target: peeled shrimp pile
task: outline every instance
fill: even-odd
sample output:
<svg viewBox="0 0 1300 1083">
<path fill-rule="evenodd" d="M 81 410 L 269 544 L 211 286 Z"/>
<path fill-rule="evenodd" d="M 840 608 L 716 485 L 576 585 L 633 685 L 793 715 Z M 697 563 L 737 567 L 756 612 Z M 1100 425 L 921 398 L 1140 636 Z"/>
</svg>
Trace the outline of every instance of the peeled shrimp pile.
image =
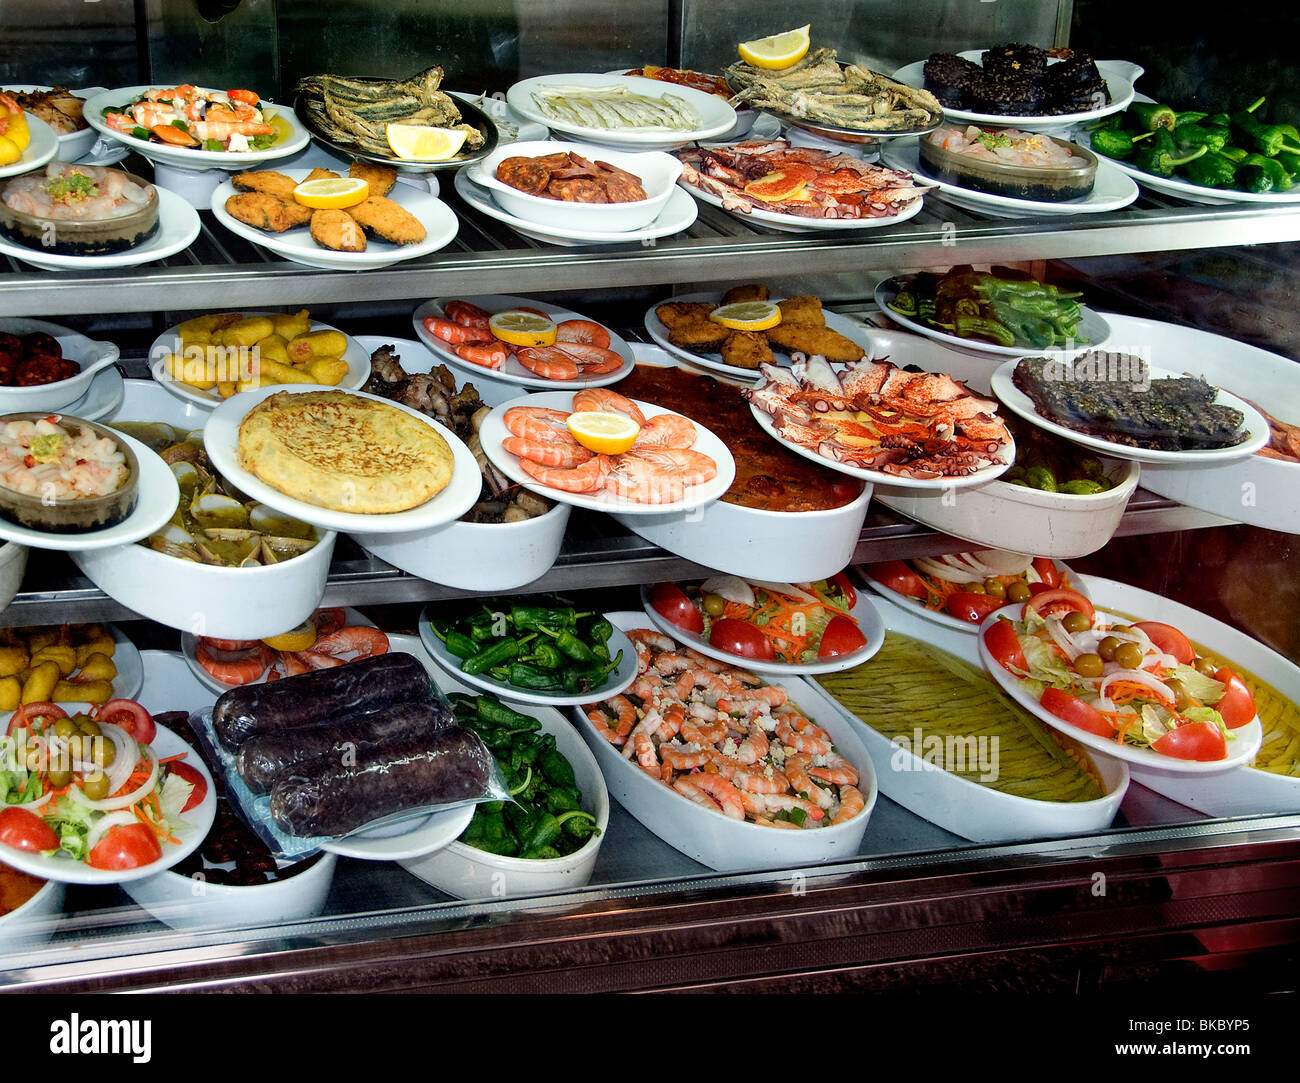
<svg viewBox="0 0 1300 1083">
<path fill-rule="evenodd" d="M 71 165 L 57 161 L 49 164 L 44 171 L 23 175 L 9 182 L 4 188 L 3 200 L 12 210 L 35 217 L 60 221 L 100 221 L 123 217 L 142 209 L 157 200 L 156 190 L 149 184 L 138 184 L 122 171 L 93 166 Z"/>
<path fill-rule="evenodd" d="M 685 498 L 687 486 L 703 484 L 717 475 L 717 463 L 709 456 L 691 449 L 698 435 L 694 423 L 679 414 L 664 413 L 647 420 L 636 402 L 603 387 L 578 391 L 573 398 L 573 411 L 621 412 L 641 426 L 632 449 L 617 455 L 597 454 L 582 446 L 567 429 L 567 411 L 542 407 L 516 406 L 506 411 L 501 419 L 511 435 L 502 439 L 502 449 L 518 457 L 520 468 L 543 485 L 563 492 L 592 494 L 604 491 L 637 503 L 677 503 Z"/>
<path fill-rule="evenodd" d="M 829 734 L 799 712 L 782 688 L 764 684 L 759 677 L 707 658 L 688 648 L 681 650 L 669 638 L 649 629 L 628 631 L 638 653 L 638 678 L 628 691 L 586 709 L 587 718 L 600 733 L 651 776 L 702 807 L 761 826 L 790 829 L 807 829 L 841 824 L 864 811 L 865 797 L 857 787 L 859 773 L 851 763 L 835 751 Z"/>
<path fill-rule="evenodd" d="M 1086 159 L 1071 153 L 1067 148 L 1046 135 L 1013 129 L 999 130 L 986 130 L 972 125 L 965 128 L 941 127 L 926 137 L 933 144 L 952 153 L 964 155 L 976 160 L 1026 167 L 1049 168 L 1079 168 L 1087 164 Z"/>
</svg>

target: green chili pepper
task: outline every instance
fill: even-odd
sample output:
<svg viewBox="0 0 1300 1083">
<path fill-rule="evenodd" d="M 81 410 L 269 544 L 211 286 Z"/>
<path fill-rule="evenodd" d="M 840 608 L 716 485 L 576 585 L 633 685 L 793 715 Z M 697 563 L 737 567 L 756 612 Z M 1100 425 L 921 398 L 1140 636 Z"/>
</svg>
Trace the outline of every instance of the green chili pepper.
<svg viewBox="0 0 1300 1083">
<path fill-rule="evenodd" d="M 1237 184 L 1248 191 L 1259 192 L 1277 191 L 1282 192 L 1289 190 L 1294 185 L 1294 178 L 1278 160 L 1258 154 L 1249 154 L 1239 165 Z"/>
<path fill-rule="evenodd" d="M 1138 141 L 1150 137 L 1153 133 L 1148 131 L 1134 136 L 1122 130 L 1102 130 L 1091 133 L 1090 144 L 1092 149 L 1108 157 L 1125 160 L 1131 156 Z"/>
<path fill-rule="evenodd" d="M 523 859 L 538 860 L 554 859 L 562 856 L 556 848 L 552 846 L 541 846 L 526 851 L 520 855 Z"/>
<path fill-rule="evenodd" d="M 497 641 L 482 649 L 461 664 L 461 671 L 467 674 L 476 674 L 516 657 L 519 647 L 519 642 L 511 637 Z"/>
<path fill-rule="evenodd" d="M 1025 472 L 1025 480 L 1028 486 L 1046 492 L 1054 492 L 1058 491 L 1057 481 L 1051 469 L 1045 466 L 1034 466 Z"/>
<path fill-rule="evenodd" d="M 1172 134 L 1166 129 L 1161 129 L 1155 133 L 1152 140 L 1134 152 L 1134 164 L 1137 169 L 1155 176 L 1165 178 L 1172 176 L 1176 168 L 1207 154 L 1210 150 L 1207 146 L 1201 145 L 1185 153 L 1180 152 Z"/>
<path fill-rule="evenodd" d="M 1237 166 L 1226 153 L 1222 154 L 1209 153 L 1187 164 L 1184 169 L 1184 176 L 1192 183 L 1208 187 L 1230 187 L 1234 182 L 1237 170 Z"/>
<path fill-rule="evenodd" d="M 583 810 L 575 810 L 563 814 L 557 818 L 562 825 L 565 833 L 578 840 L 585 840 L 598 832 L 595 817 Z"/>
<path fill-rule="evenodd" d="M 1189 149 L 1199 146 L 1205 146 L 1211 151 L 1221 151 L 1228 143 L 1230 135 L 1228 129 L 1214 126 L 1207 126 L 1193 123 L 1193 124 L 1180 125 L 1173 130 L 1173 139 L 1180 149 Z"/>
<path fill-rule="evenodd" d="M 1014 346 L 1016 342 L 1015 333 L 1008 328 L 994 320 L 981 317 L 961 316 L 954 323 L 951 328 L 958 337 L 987 337 L 1004 346 Z"/>
<path fill-rule="evenodd" d="M 594 643 L 606 644 L 611 637 L 613 632 L 612 622 L 601 617 L 590 622 L 587 626 L 585 632 L 586 638 Z"/>
<path fill-rule="evenodd" d="M 1195 124 L 1206 119 L 1209 114 L 1201 111 L 1190 110 L 1188 111 L 1177 111 L 1176 116 L 1175 132 L 1178 127 L 1187 124 Z"/>
<path fill-rule="evenodd" d="M 554 644 L 571 659 L 581 662 L 590 662 L 596 659 L 590 648 L 571 632 L 567 631 L 561 631 L 555 635 Z"/>
<path fill-rule="evenodd" d="M 572 810 L 581 809 L 580 798 L 576 790 L 568 789 L 553 789 L 546 792 L 543 799 L 548 809 L 552 814 L 556 814 Z"/>
<path fill-rule="evenodd" d="M 622 658 L 621 649 L 613 660 L 599 661 L 586 665 L 575 666 L 562 671 L 561 678 L 562 686 L 568 694 L 588 693 L 605 682 L 610 672 L 616 669 Z"/>
<path fill-rule="evenodd" d="M 561 788 L 570 788 L 575 786 L 575 777 L 572 767 L 564 756 L 556 750 L 550 750 L 538 759 L 538 765 L 549 781 L 555 786 Z"/>
<path fill-rule="evenodd" d="M 540 728 L 540 722 L 535 718 L 517 711 L 500 702 L 496 697 L 484 695 L 476 700 L 475 709 L 477 716 L 489 724 L 507 727 L 513 732 L 532 731 Z"/>
<path fill-rule="evenodd" d="M 1099 481 L 1092 479 L 1077 479 L 1061 484 L 1056 491 L 1063 493 L 1075 495 L 1090 495 L 1105 491 L 1106 487 Z"/>
<path fill-rule="evenodd" d="M 1126 112 L 1126 120 L 1130 121 L 1132 126 L 1142 131 L 1153 131 L 1158 128 L 1173 129 L 1177 123 L 1177 115 L 1171 107 L 1159 103 L 1133 102 Z"/>
<path fill-rule="evenodd" d="M 539 642 L 530 654 L 520 659 L 520 661 L 533 664 L 548 669 L 557 669 L 564 665 L 566 660 L 563 652 L 551 642 Z"/>
<path fill-rule="evenodd" d="M 537 691 L 559 691 L 563 686 L 562 671 L 547 670 L 521 662 L 515 662 L 510 665 L 506 679 L 512 686 Z"/>
<path fill-rule="evenodd" d="M 1300 144 L 1295 141 L 1285 126 L 1260 122 L 1254 111 L 1266 100 L 1261 97 L 1248 108 L 1231 114 L 1232 129 L 1240 144 L 1248 150 L 1272 158 L 1281 150 L 1300 151 Z"/>
</svg>

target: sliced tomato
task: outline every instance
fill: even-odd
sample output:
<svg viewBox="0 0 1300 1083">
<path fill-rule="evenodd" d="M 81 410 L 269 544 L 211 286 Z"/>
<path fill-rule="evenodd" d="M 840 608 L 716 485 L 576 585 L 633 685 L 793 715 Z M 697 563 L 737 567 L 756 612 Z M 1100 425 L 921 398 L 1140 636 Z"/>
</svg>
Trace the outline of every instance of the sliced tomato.
<svg viewBox="0 0 1300 1083">
<path fill-rule="evenodd" d="M 1091 622 L 1095 617 L 1095 609 L 1087 597 L 1072 589 L 1059 587 L 1035 593 L 1026 604 L 1023 612 L 1027 615 L 1031 610 L 1042 616 L 1054 616 L 1059 617 L 1071 611 L 1083 612 Z"/>
<path fill-rule="evenodd" d="M 681 588 L 672 583 L 660 583 L 655 585 L 651 592 L 650 599 L 652 607 L 665 619 L 676 626 L 699 635 L 703 635 L 704 627 L 703 615 Z"/>
<path fill-rule="evenodd" d="M 155 739 L 157 728 L 152 716 L 142 705 L 132 700 L 120 698 L 107 701 L 99 710 L 95 720 L 117 725 L 138 742 L 148 745 Z"/>
<path fill-rule="evenodd" d="M 1056 588 L 1060 586 L 1061 576 L 1054 560 L 1044 557 L 1033 558 L 1032 567 L 1041 579 L 1041 584 L 1049 588 Z"/>
<path fill-rule="evenodd" d="M 36 719 L 41 718 L 55 720 L 68 717 L 67 712 L 53 702 L 41 701 L 22 705 L 14 712 L 10 719 L 7 732 L 10 736 L 17 728 L 33 729 L 32 722 Z"/>
<path fill-rule="evenodd" d="M 182 808 L 181 812 L 187 812 L 201 803 L 206 795 L 208 787 L 207 782 L 202 773 L 193 766 L 181 760 L 170 762 L 167 766 L 167 771 L 192 784 L 193 789 L 189 798 Z"/>
<path fill-rule="evenodd" d="M 1226 688 L 1223 696 L 1214 706 L 1221 716 L 1226 727 L 1231 730 L 1248 724 L 1255 718 L 1257 711 L 1253 696 L 1248 686 L 1228 667 L 1221 667 L 1214 673 L 1214 679 L 1224 684 Z"/>
<path fill-rule="evenodd" d="M 903 561 L 887 561 L 866 566 L 866 572 L 871 579 L 888 589 L 915 598 L 926 599 L 931 593 L 919 575 Z"/>
<path fill-rule="evenodd" d="M 995 660 L 1006 669 L 1018 676 L 1023 676 L 1028 670 L 1027 660 L 1015 630 L 1009 621 L 1000 619 L 993 622 L 984 632 L 984 643 Z"/>
<path fill-rule="evenodd" d="M 1065 691 L 1049 686 L 1044 691 L 1040 699 L 1040 706 L 1049 713 L 1062 720 L 1096 735 L 1108 738 L 1115 737 L 1115 728 L 1101 712 L 1079 698 Z"/>
<path fill-rule="evenodd" d="M 137 868 L 153 863 L 162 857 L 162 850 L 157 838 L 149 827 L 142 823 L 125 825 L 119 824 L 110 828 L 86 857 L 86 863 L 95 868 L 106 870 L 123 870 Z"/>
<path fill-rule="evenodd" d="M 1203 721 L 1186 723 L 1167 733 L 1151 744 L 1151 748 L 1160 753 L 1174 758 L 1207 762 L 1221 760 L 1227 756 L 1226 740 L 1220 727 L 1213 722 Z"/>
<path fill-rule="evenodd" d="M 866 639 L 856 622 L 847 616 L 839 615 L 831 619 L 822 635 L 818 649 L 818 658 L 829 658 L 851 654 L 861 650 L 866 646 Z"/>
<path fill-rule="evenodd" d="M 991 613 L 1006 605 L 1006 601 L 990 595 L 964 591 L 958 591 L 949 595 L 945 604 L 948 613 L 955 618 L 978 625 Z"/>
<path fill-rule="evenodd" d="M 775 660 L 775 651 L 769 638 L 749 622 L 735 618 L 722 618 L 712 623 L 709 634 L 709 641 L 711 645 L 721 651 L 743 657 L 761 660 Z"/>
<path fill-rule="evenodd" d="M 857 604 L 857 596 L 856 591 L 845 572 L 841 571 L 830 578 L 828 583 L 839 590 L 844 598 L 847 608 L 851 610 Z"/>
<path fill-rule="evenodd" d="M 37 815 L 29 810 L 16 806 L 0 806 L 0 842 L 17 849 L 35 852 L 54 850 L 59 847 L 59 840 L 54 830 Z"/>
<path fill-rule="evenodd" d="M 1195 658 L 1195 651 L 1188 637 L 1173 625 L 1157 622 L 1137 622 L 1132 626 L 1145 632 L 1157 649 L 1176 658 L 1180 663 L 1191 664 Z"/>
</svg>

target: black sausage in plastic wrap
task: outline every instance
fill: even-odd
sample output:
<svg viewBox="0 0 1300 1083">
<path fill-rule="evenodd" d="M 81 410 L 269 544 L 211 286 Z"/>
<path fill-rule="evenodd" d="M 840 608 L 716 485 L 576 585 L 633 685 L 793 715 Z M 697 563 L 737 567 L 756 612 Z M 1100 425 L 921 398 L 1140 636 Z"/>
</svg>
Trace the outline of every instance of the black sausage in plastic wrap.
<svg viewBox="0 0 1300 1083">
<path fill-rule="evenodd" d="M 433 733 L 397 738 L 358 752 L 354 765 L 314 761 L 277 780 L 271 791 L 269 811 L 279 829 L 297 836 L 340 836 L 373 820 L 423 806 L 459 802 L 480 797 L 488 790 L 493 758 L 477 735 L 457 725 Z"/>
<path fill-rule="evenodd" d="M 399 703 L 429 697 L 430 680 L 421 662 L 410 654 L 395 652 L 362 659 L 347 664 L 259 684 L 236 687 L 221 694 L 213 710 L 213 728 L 222 744 L 233 751 L 254 735 L 290 730 L 320 723 L 340 714 L 354 717 Z"/>
<path fill-rule="evenodd" d="M 455 724 L 454 715 L 441 701 L 429 699 L 408 701 L 355 717 L 341 717 L 315 725 L 250 737 L 240 746 L 236 761 L 239 774 L 253 794 L 269 793 L 276 779 L 298 765 L 322 757 L 339 763 L 362 750 L 394 738 L 435 732 Z"/>
</svg>

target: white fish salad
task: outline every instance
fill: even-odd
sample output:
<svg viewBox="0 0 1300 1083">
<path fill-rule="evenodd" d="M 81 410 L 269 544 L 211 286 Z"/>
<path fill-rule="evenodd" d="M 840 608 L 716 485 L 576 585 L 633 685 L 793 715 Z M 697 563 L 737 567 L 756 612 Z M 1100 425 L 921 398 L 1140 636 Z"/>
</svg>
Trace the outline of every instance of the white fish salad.
<svg viewBox="0 0 1300 1083">
<path fill-rule="evenodd" d="M 3 190 L 3 201 L 11 210 L 37 218 L 59 221 L 82 222 L 105 221 L 128 216 L 158 201 L 154 185 L 138 183 L 123 171 L 93 166 L 52 162 L 42 171 L 24 175 L 9 181 Z"/>
<path fill-rule="evenodd" d="M 532 96 L 539 110 L 550 119 L 591 128 L 610 130 L 625 129 L 653 129 L 683 131 L 699 128 L 702 122 L 698 112 L 685 100 L 675 95 L 650 96 L 636 93 L 624 86 L 595 87 L 556 85 L 533 91 Z"/>
</svg>

